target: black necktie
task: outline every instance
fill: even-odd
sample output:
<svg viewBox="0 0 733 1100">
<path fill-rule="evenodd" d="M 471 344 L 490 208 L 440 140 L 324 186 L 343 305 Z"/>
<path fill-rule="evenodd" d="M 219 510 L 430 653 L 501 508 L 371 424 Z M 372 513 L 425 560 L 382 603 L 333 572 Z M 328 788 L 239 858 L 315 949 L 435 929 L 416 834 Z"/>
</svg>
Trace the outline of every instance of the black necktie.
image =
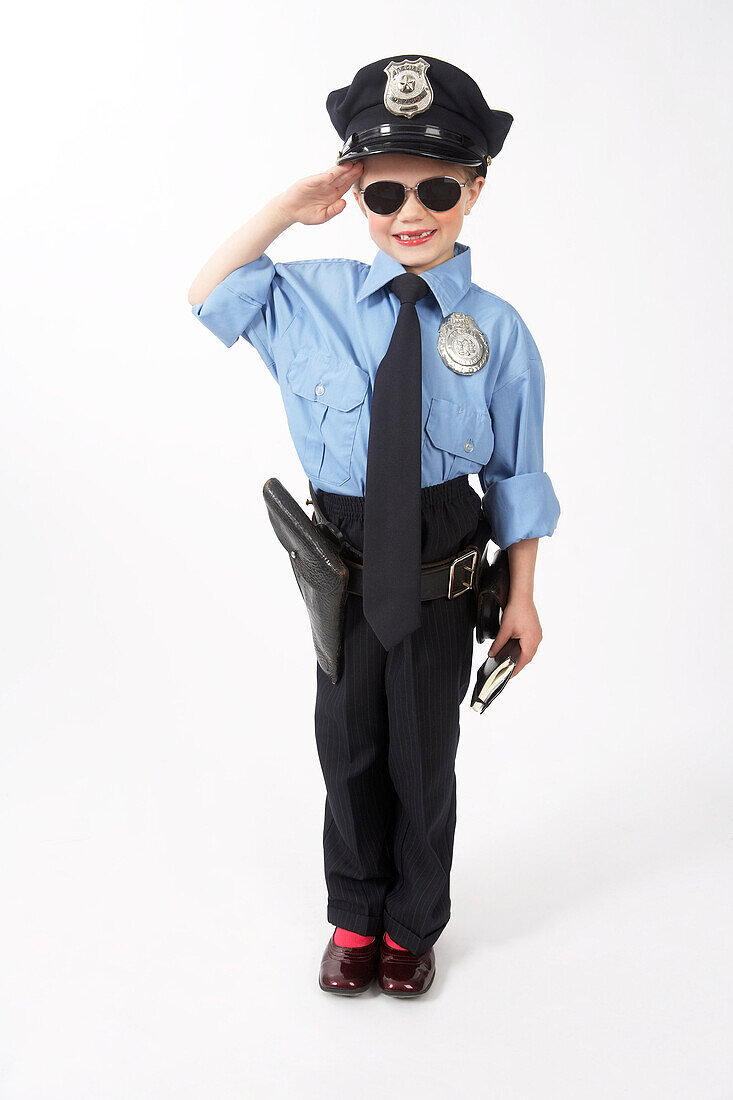
<svg viewBox="0 0 733 1100">
<path fill-rule="evenodd" d="M 373 389 L 368 446 L 364 512 L 363 555 L 363 612 L 384 648 L 388 650 L 421 625 L 421 513 L 422 361 L 420 328 L 415 303 L 428 292 L 428 284 L 417 275 L 407 272 L 394 278 L 389 285 L 402 304 L 388 349 L 377 370 Z"/>
</svg>

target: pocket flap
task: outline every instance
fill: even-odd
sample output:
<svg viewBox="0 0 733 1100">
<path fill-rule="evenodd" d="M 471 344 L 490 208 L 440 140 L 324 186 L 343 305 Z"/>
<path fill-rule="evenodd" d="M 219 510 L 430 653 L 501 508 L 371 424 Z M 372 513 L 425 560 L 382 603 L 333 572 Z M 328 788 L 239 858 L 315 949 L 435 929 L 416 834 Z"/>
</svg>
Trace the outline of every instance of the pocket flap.
<svg viewBox="0 0 733 1100">
<path fill-rule="evenodd" d="M 494 437 L 489 413 L 467 405 L 460 405 L 446 399 L 433 397 L 425 429 L 435 447 L 461 457 L 471 462 L 483 465 L 487 463 L 493 451 Z"/>
<path fill-rule="evenodd" d="M 363 402 L 369 383 L 369 374 L 351 359 L 331 358 L 318 353 L 300 352 L 287 371 L 287 382 L 293 392 L 306 399 L 344 411 L 349 411 Z"/>
</svg>

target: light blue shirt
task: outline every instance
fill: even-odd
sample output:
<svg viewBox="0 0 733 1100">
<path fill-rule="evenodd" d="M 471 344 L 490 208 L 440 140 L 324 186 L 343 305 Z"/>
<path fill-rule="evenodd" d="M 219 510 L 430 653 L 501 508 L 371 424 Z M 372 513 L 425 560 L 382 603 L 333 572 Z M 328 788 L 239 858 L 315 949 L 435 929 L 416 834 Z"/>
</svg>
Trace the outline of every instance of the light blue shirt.
<svg viewBox="0 0 733 1100">
<path fill-rule="evenodd" d="M 401 304 L 387 285 L 406 268 L 380 249 L 371 265 L 350 259 L 332 258 L 273 263 L 266 253 L 230 273 L 192 313 L 229 348 L 242 336 L 255 348 L 280 387 L 292 439 L 305 472 L 315 488 L 350 495 L 364 496 L 372 389 L 376 372 L 389 344 Z M 422 487 L 467 474 L 477 474 L 483 493 L 482 508 L 490 524 L 493 542 L 503 548 L 519 540 L 553 534 L 561 511 L 550 478 L 543 470 L 544 369 L 537 347 L 521 317 L 509 303 L 471 283 L 470 248 L 456 241 L 452 258 L 421 274 L 432 291 L 416 303 L 422 339 Z M 454 311 L 470 315 L 485 335 L 490 350 L 486 366 L 471 375 L 458 375 L 443 362 L 437 347 L 439 324 Z"/>
</svg>

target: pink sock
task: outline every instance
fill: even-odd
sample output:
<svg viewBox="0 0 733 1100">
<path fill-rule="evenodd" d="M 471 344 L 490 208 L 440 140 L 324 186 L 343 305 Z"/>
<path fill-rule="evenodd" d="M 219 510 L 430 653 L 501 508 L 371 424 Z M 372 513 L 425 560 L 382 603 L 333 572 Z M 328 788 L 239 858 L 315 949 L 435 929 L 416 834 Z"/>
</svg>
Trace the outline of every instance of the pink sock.
<svg viewBox="0 0 733 1100">
<path fill-rule="evenodd" d="M 373 942 L 374 936 L 364 936 L 339 927 L 337 927 L 334 934 L 334 943 L 338 946 L 346 948 L 354 948 L 363 947 Z"/>
<path fill-rule="evenodd" d="M 402 950 L 406 951 L 407 949 L 402 947 L 398 944 L 391 938 L 387 932 L 385 932 L 385 939 L 388 946 L 394 949 Z"/>
</svg>

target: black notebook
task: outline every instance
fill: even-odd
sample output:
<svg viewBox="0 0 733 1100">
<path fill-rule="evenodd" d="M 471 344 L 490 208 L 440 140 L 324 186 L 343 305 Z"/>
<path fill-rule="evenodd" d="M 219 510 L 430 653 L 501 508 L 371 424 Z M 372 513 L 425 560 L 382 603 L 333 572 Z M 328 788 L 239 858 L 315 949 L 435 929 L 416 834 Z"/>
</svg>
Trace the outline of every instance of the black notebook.
<svg viewBox="0 0 733 1100">
<path fill-rule="evenodd" d="M 494 657 L 488 657 L 482 666 L 478 669 L 477 679 L 471 701 L 471 707 L 479 713 L 483 713 L 489 705 L 503 689 L 510 678 L 521 653 L 521 649 L 517 639 L 510 639 Z"/>
</svg>

